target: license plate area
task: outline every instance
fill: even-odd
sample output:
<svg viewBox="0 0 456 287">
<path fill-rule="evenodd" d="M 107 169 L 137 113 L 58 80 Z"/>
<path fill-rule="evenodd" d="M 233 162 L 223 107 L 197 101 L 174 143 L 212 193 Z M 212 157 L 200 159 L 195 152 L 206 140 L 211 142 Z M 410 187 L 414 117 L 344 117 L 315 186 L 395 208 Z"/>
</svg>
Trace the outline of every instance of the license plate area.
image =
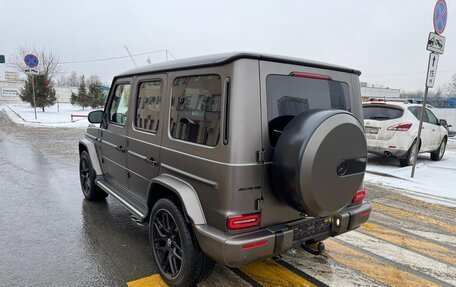
<svg viewBox="0 0 456 287">
<path fill-rule="evenodd" d="M 320 234 L 329 232 L 331 229 L 331 219 L 332 218 L 328 217 L 327 218 L 323 218 L 305 222 L 300 224 L 293 227 L 293 241 L 298 241 Z"/>
<path fill-rule="evenodd" d="M 365 127 L 365 133 L 374 134 L 378 134 L 379 128 L 377 127 Z"/>
</svg>

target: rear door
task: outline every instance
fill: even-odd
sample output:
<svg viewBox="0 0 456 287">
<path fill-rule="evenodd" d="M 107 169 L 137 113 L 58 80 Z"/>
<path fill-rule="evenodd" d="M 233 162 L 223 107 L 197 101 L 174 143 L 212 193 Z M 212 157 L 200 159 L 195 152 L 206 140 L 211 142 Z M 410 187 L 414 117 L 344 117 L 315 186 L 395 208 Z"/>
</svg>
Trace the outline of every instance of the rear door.
<svg viewBox="0 0 456 287">
<path fill-rule="evenodd" d="M 130 193 L 141 203 L 143 208 L 146 208 L 147 193 L 150 181 L 157 176 L 159 170 L 160 156 L 160 149 L 162 137 L 163 123 L 163 115 L 162 108 L 163 98 L 166 92 L 166 86 L 167 76 L 164 74 L 139 77 L 136 79 L 134 97 L 132 104 L 134 117 L 128 132 L 128 144 L 127 161 L 129 172 L 129 176 L 128 180 Z"/>
<path fill-rule="evenodd" d="M 101 141 L 100 145 L 101 149 L 100 153 L 103 173 L 108 182 L 114 185 L 117 191 L 128 190 L 126 163 L 126 156 L 127 144 L 126 137 L 127 133 L 126 130 L 128 119 L 128 109 L 131 91 L 131 79 L 121 79 L 116 81 L 109 97 L 107 107 L 105 111 L 106 120 L 101 130 Z"/>
<path fill-rule="evenodd" d="M 262 226 L 295 220 L 301 217 L 298 211 L 280 201 L 274 193 L 271 177 L 272 157 L 275 145 L 280 134 L 289 119 L 298 114 L 311 109 L 340 109 L 352 112 L 362 123 L 361 102 L 359 92 L 359 83 L 356 90 L 352 88 L 354 79 L 352 74 L 330 70 L 272 62 L 260 61 L 260 76 L 262 123 L 262 144 L 265 151 L 265 158 L 263 183 L 263 207 L 261 221 Z"/>
<path fill-rule="evenodd" d="M 433 131 L 432 132 L 433 126 L 429 123 L 429 119 L 427 114 L 426 111 L 423 115 L 423 122 L 421 134 L 421 146 L 420 151 L 429 151 L 433 149 L 432 145 Z M 421 106 L 411 106 L 413 107 L 409 107 L 409 109 L 418 121 L 420 120 L 422 108 Z"/>
</svg>

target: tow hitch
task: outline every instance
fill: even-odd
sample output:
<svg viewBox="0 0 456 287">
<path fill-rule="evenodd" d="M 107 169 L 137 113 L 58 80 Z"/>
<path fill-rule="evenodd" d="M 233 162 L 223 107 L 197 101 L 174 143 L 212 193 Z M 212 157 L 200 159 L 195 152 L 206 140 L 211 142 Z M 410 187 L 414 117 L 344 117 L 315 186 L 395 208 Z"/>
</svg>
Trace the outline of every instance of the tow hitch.
<svg viewBox="0 0 456 287">
<path fill-rule="evenodd" d="M 321 255 L 325 250 L 325 246 L 324 242 L 321 241 L 317 243 L 307 244 L 303 243 L 302 246 L 303 249 L 308 252 L 314 255 Z"/>
</svg>

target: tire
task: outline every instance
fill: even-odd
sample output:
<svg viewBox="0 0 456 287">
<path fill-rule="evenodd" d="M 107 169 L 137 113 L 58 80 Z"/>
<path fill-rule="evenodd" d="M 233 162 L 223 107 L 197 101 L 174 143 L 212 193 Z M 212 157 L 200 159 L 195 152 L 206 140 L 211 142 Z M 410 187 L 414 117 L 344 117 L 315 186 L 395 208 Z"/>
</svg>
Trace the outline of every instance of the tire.
<svg viewBox="0 0 456 287">
<path fill-rule="evenodd" d="M 155 203 L 150 216 L 149 229 L 150 244 L 153 252 L 154 259 L 163 280 L 171 286 L 194 286 L 199 282 L 207 278 L 214 268 L 215 263 L 201 251 L 192 233 L 191 228 L 185 219 L 182 210 L 172 201 L 166 198 L 162 198 Z"/>
<path fill-rule="evenodd" d="M 355 116 L 348 112 L 340 110 L 310 110 L 302 113 L 293 118 L 284 128 L 279 137 L 273 153 L 271 177 L 276 196 L 295 209 L 310 216 L 318 216 L 322 217 L 335 214 L 351 202 L 362 183 L 365 171 L 367 158 L 367 147 L 363 127 Z"/>
<path fill-rule="evenodd" d="M 92 201 L 97 201 L 105 199 L 109 195 L 99 188 L 95 183 L 96 174 L 94 170 L 91 162 L 90 157 L 87 151 L 83 151 L 80 155 L 80 160 L 79 167 L 81 188 L 84 196 L 87 200 Z"/>
<path fill-rule="evenodd" d="M 436 161 L 438 161 L 442 159 L 444 155 L 446 147 L 447 140 L 444 138 L 441 143 L 439 147 L 440 148 L 433 152 L 431 152 L 431 160 Z"/>
<path fill-rule="evenodd" d="M 416 139 L 412 144 L 412 145 L 406 155 L 405 158 L 399 159 L 400 166 L 402 167 L 411 166 L 413 163 L 413 158 L 415 153 L 416 145 Z"/>
</svg>

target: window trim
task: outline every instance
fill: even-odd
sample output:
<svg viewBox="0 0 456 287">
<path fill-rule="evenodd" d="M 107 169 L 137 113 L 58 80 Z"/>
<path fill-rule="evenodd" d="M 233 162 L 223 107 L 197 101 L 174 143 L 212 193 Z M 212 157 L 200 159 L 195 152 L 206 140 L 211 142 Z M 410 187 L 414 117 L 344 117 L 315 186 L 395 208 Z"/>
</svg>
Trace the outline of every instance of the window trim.
<svg viewBox="0 0 456 287">
<path fill-rule="evenodd" d="M 106 112 L 105 110 L 106 118 L 107 118 L 106 121 L 107 124 L 111 124 L 118 127 L 123 128 L 125 128 L 127 123 L 126 121 L 124 124 L 120 124 L 116 122 L 111 121 L 110 119 L 110 115 L 113 99 L 115 95 L 116 90 L 119 85 L 123 85 L 127 84 L 130 85 L 130 98 L 132 94 L 132 86 L 131 81 L 127 80 L 122 80 L 118 82 L 116 82 L 108 100 L 109 102 L 107 106 L 106 104 Z M 127 120 L 128 122 L 128 117 L 129 109 L 127 111 Z"/>
<path fill-rule="evenodd" d="M 159 78 L 143 79 L 139 80 L 136 84 L 135 102 L 135 107 L 134 120 L 132 121 L 132 125 L 134 130 L 144 132 L 148 134 L 157 135 L 160 128 L 160 124 L 157 128 L 158 129 L 154 131 L 137 127 L 136 123 L 136 119 L 138 110 L 138 103 L 140 90 L 140 86 L 142 83 L 149 82 L 153 82 L 159 80 L 161 83 L 161 91 L 160 96 L 162 97 L 162 101 L 160 103 L 160 117 L 161 117 L 163 110 L 162 112 L 163 106 L 162 107 L 163 99 L 163 98 L 165 94 L 163 89 L 164 87 L 164 81 L 163 79 L 158 77 Z"/>
<path fill-rule="evenodd" d="M 171 141 L 175 141 L 181 143 L 187 144 L 208 149 L 213 149 L 220 145 L 221 141 L 220 138 L 222 131 L 221 127 L 222 125 L 221 123 L 219 130 L 220 132 L 218 140 L 216 144 L 212 146 L 184 140 L 173 137 L 171 133 L 171 127 L 172 121 L 171 123 L 172 105 L 173 95 L 175 86 L 174 85 L 175 80 L 179 78 L 189 77 L 208 76 L 217 76 L 220 78 L 221 88 L 221 103 L 224 104 L 223 97 L 224 93 L 223 88 L 223 83 L 222 76 L 218 73 L 204 73 L 200 74 L 196 73 L 193 74 L 178 75 L 174 77 L 169 81 L 169 85 L 171 85 L 171 89 L 169 95 L 169 106 L 167 118 L 167 131 L 168 137 Z M 220 115 L 220 119 L 222 119 L 223 110 L 221 106 Z"/>
</svg>

